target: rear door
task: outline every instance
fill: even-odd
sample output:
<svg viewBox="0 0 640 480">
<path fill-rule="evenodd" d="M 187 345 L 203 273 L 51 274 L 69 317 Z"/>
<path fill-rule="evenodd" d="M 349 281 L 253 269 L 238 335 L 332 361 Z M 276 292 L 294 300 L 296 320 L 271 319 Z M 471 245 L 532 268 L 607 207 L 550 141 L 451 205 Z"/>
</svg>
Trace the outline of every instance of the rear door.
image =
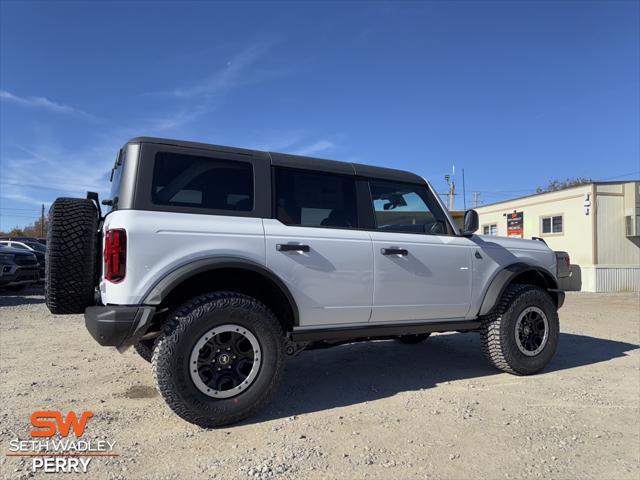
<svg viewBox="0 0 640 480">
<path fill-rule="evenodd" d="M 372 233 L 374 262 L 374 298 L 371 322 L 430 320 L 464 318 L 469 309 L 471 298 L 472 267 L 471 260 L 473 243 L 466 238 L 453 235 L 444 213 L 426 185 L 418 185 L 371 179 L 370 184 L 376 228 Z"/>
<path fill-rule="evenodd" d="M 333 325 L 368 322 L 370 317 L 373 294 L 373 266 L 372 243 L 368 232 L 359 230 L 356 196 L 356 183 L 353 175 L 286 168 L 274 168 L 274 187 L 275 219 L 264 219 L 266 243 L 266 263 L 286 284 L 297 302 L 300 316 L 300 326 Z"/>
</svg>

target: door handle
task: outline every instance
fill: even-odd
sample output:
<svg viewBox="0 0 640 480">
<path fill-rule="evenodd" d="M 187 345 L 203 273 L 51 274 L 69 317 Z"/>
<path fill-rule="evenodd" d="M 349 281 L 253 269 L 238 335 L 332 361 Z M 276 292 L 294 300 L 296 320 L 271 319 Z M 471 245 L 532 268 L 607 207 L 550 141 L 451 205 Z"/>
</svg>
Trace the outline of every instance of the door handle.
<svg viewBox="0 0 640 480">
<path fill-rule="evenodd" d="M 408 251 L 407 249 L 395 248 L 382 248 L 380 252 L 384 255 L 397 255 L 406 256 L 408 255 Z"/>
<path fill-rule="evenodd" d="M 276 250 L 278 251 L 285 252 L 292 251 L 305 252 L 309 252 L 311 248 L 307 245 L 297 244 L 277 244 L 276 246 Z"/>
</svg>

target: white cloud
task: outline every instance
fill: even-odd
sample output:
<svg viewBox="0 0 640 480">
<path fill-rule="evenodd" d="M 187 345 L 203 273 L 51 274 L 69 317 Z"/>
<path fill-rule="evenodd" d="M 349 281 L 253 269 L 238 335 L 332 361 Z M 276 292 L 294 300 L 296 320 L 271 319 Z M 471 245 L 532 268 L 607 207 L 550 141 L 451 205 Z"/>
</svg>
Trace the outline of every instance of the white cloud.
<svg viewBox="0 0 640 480">
<path fill-rule="evenodd" d="M 302 155 L 311 155 L 315 154 L 331 149 L 335 146 L 333 142 L 326 140 L 320 140 L 310 144 L 302 147 L 295 150 L 293 154 Z"/>
<path fill-rule="evenodd" d="M 70 114 L 75 114 L 90 117 L 92 116 L 85 111 L 67 105 L 54 102 L 44 97 L 21 97 L 13 94 L 5 90 L 0 90 L 0 100 L 11 103 L 33 108 L 40 108 L 59 113 Z"/>
<path fill-rule="evenodd" d="M 174 89 L 171 93 L 175 96 L 185 98 L 201 97 L 202 96 L 207 97 L 225 93 L 228 91 L 237 87 L 261 81 L 266 78 L 283 73 L 279 70 L 261 70 L 257 69 L 249 74 L 250 67 L 254 66 L 262 59 L 274 43 L 269 41 L 247 46 L 246 48 L 234 55 L 225 65 L 203 80 L 191 86 Z"/>
</svg>

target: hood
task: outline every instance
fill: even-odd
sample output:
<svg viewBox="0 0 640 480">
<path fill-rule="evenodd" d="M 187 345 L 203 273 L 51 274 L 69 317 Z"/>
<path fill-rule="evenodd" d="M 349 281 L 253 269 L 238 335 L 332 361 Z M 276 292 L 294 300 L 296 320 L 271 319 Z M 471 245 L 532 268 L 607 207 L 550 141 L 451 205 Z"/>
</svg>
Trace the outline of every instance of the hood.
<svg viewBox="0 0 640 480">
<path fill-rule="evenodd" d="M 509 237 L 481 235 L 474 235 L 472 238 L 473 241 L 484 248 L 499 247 L 509 249 L 524 250 L 543 251 L 548 252 L 550 249 L 547 244 L 542 241 Z"/>
<path fill-rule="evenodd" d="M 27 251 L 27 250 L 4 246 L 0 246 L 0 253 L 7 254 L 12 254 L 16 255 L 20 254 L 33 255 L 35 256 L 35 253 L 31 251 Z"/>
</svg>

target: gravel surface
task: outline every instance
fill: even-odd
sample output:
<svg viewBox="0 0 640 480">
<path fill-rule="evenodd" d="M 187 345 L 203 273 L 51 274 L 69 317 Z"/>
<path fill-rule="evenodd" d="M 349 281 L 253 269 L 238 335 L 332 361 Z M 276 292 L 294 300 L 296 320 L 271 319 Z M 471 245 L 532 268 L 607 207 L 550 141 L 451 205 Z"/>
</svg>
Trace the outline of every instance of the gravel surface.
<svg viewBox="0 0 640 480">
<path fill-rule="evenodd" d="M 170 412 L 154 389 L 149 365 L 131 350 L 121 355 L 112 349 L 100 347 L 85 330 L 81 316 L 50 316 L 38 290 L 19 295 L 0 293 L 0 416 L 1 473 L 3 478 L 30 478 L 31 460 L 5 456 L 12 438 L 30 439 L 30 412 L 41 409 L 93 411 L 84 436 L 116 441 L 117 458 L 92 458 L 88 477 L 97 479 L 266 478 L 448 478 L 455 479 L 567 478 L 640 479 L 640 296 L 632 294 L 570 294 L 560 314 L 562 331 L 558 353 L 544 373 L 530 377 L 518 377 L 492 370 L 481 354 L 478 334 L 436 334 L 420 345 L 405 345 L 386 340 L 307 352 L 288 360 L 284 381 L 270 405 L 257 417 L 235 426 L 207 431 L 184 422 Z M 36 473 L 35 477 L 52 478 L 50 474 Z"/>
</svg>

